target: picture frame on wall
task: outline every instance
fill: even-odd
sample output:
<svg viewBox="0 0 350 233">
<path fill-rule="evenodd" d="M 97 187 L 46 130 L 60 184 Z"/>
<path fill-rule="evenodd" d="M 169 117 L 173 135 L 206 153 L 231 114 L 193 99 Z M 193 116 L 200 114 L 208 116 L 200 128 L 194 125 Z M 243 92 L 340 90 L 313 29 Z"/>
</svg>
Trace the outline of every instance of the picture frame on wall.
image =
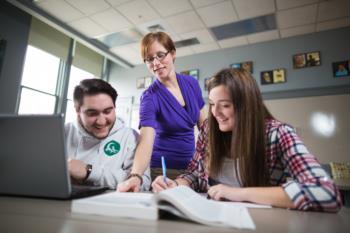
<svg viewBox="0 0 350 233">
<path fill-rule="evenodd" d="M 274 69 L 273 72 L 273 82 L 274 84 L 281 83 L 285 83 L 286 81 L 286 70 L 282 68 L 278 68 L 280 69 Z"/>
<path fill-rule="evenodd" d="M 144 78 L 144 88 L 146 89 L 151 85 L 153 81 L 153 77 L 152 76 L 148 76 Z"/>
<path fill-rule="evenodd" d="M 253 71 L 253 62 L 251 61 L 244 61 L 246 62 L 234 63 L 229 66 L 232 68 L 241 68 L 251 73 L 252 75 Z"/>
<path fill-rule="evenodd" d="M 189 75 L 193 77 L 197 80 L 199 80 L 199 70 L 198 69 L 194 69 L 189 71 Z"/>
<path fill-rule="evenodd" d="M 230 67 L 236 69 L 240 69 L 241 67 L 241 63 L 234 63 L 230 65 Z"/>
<path fill-rule="evenodd" d="M 278 68 L 278 69 L 263 71 L 260 74 L 260 78 L 262 86 L 263 85 L 273 84 L 284 83 L 286 82 L 286 69 L 282 68 Z"/>
<path fill-rule="evenodd" d="M 293 55 L 293 68 L 296 69 L 302 68 L 306 67 L 306 58 L 305 53 L 303 53 L 299 54 Z"/>
<path fill-rule="evenodd" d="M 273 71 L 271 70 L 267 71 L 262 71 L 260 74 L 260 78 L 262 86 L 263 85 L 273 84 Z"/>
<path fill-rule="evenodd" d="M 136 81 L 136 88 L 139 89 L 144 89 L 145 87 L 145 79 L 143 76 L 142 78 L 138 78 Z"/>
<path fill-rule="evenodd" d="M 182 71 L 179 73 L 191 76 L 197 80 L 199 80 L 199 69 L 193 69 L 189 70 Z"/>
<path fill-rule="evenodd" d="M 312 52 L 306 53 L 306 67 L 320 66 L 321 64 L 320 52 L 318 51 L 314 52 Z"/>
<path fill-rule="evenodd" d="M 293 55 L 293 67 L 294 69 L 298 69 L 307 67 L 320 66 L 321 64 L 321 59 L 320 52 L 318 51 L 313 51 L 315 52 L 302 53 Z"/>
<path fill-rule="evenodd" d="M 350 76 L 350 60 L 346 61 L 344 61 L 336 62 L 332 63 L 333 75 L 336 78 L 341 77 Z"/>
<path fill-rule="evenodd" d="M 208 90 L 208 86 L 209 82 L 212 77 L 207 77 L 209 78 L 205 78 L 204 81 L 204 90 L 208 91 L 206 90 Z"/>
</svg>

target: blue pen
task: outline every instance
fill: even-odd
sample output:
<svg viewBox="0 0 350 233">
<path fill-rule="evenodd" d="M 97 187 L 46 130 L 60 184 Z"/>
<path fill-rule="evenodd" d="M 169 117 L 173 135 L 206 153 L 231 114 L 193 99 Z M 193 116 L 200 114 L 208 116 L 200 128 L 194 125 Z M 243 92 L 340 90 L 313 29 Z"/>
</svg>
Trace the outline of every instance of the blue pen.
<svg viewBox="0 0 350 233">
<path fill-rule="evenodd" d="M 161 156 L 162 170 L 163 175 L 163 179 L 166 185 L 168 185 L 166 179 L 166 165 L 164 156 Z"/>
</svg>

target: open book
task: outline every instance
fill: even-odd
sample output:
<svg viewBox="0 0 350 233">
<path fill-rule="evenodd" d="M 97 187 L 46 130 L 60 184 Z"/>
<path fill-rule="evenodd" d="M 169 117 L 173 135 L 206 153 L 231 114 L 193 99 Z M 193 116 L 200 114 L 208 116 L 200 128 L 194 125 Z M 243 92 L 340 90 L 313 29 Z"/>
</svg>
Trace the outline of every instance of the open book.
<svg viewBox="0 0 350 233">
<path fill-rule="evenodd" d="M 148 193 L 123 193 L 113 192 L 92 197 L 72 201 L 72 213 L 80 213 L 101 215 L 154 220 L 158 219 L 158 210 L 167 211 L 185 219 L 211 226 L 228 227 L 251 229 L 255 229 L 255 226 L 247 208 L 235 206 L 224 202 L 220 202 L 207 199 L 186 186 L 180 186 L 163 191 L 156 194 Z"/>
</svg>

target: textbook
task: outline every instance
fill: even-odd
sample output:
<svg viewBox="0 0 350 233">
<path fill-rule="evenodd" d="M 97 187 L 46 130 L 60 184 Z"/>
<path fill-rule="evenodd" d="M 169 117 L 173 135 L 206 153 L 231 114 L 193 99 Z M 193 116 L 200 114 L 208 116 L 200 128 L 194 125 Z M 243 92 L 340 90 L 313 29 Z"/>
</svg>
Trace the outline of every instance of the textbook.
<svg viewBox="0 0 350 233">
<path fill-rule="evenodd" d="M 255 225 L 246 207 L 240 207 L 217 201 L 212 200 L 208 200 L 188 187 L 184 186 L 179 186 L 174 188 L 162 191 L 158 193 L 126 193 L 112 192 L 95 196 L 72 201 L 72 207 L 71 211 L 75 213 L 92 214 L 99 215 L 131 218 L 151 220 L 158 220 L 160 210 L 173 214 L 181 218 L 195 222 L 211 226 L 251 229 L 255 229 Z"/>
</svg>

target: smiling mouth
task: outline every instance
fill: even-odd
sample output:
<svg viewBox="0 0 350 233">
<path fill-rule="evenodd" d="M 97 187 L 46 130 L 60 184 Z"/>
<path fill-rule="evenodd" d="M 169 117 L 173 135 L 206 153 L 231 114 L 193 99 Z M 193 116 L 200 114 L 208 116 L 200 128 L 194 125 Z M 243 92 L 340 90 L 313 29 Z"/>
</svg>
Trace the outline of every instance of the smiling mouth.
<svg viewBox="0 0 350 233">
<path fill-rule="evenodd" d="M 217 119 L 218 123 L 226 123 L 227 121 L 227 119 Z"/>
<path fill-rule="evenodd" d="M 155 69 L 154 72 L 156 72 L 166 67 L 160 67 L 162 68 Z"/>
<path fill-rule="evenodd" d="M 107 128 L 109 126 L 104 126 L 100 127 L 102 126 L 99 127 L 95 126 L 94 128 L 97 130 L 103 130 Z"/>
</svg>

